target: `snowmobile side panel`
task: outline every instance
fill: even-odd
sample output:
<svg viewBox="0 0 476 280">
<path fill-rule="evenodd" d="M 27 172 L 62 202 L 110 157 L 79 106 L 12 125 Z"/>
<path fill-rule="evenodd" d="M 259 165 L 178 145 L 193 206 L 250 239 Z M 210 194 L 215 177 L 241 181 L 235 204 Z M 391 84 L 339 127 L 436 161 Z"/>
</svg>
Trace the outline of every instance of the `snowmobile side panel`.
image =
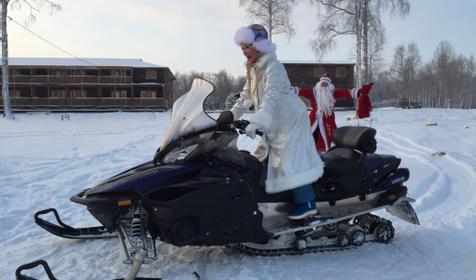
<svg viewBox="0 0 476 280">
<path fill-rule="evenodd" d="M 177 245 L 220 245 L 237 242 L 265 242 L 268 237 L 262 226 L 263 215 L 259 210 L 253 194 L 247 184 L 243 184 L 238 177 L 231 172 L 219 177 L 199 177 L 192 180 L 168 187 L 148 195 L 145 202 L 152 211 L 150 219 L 159 230 L 161 240 Z"/>
<path fill-rule="evenodd" d="M 118 202 L 124 200 L 129 200 L 132 202 L 140 198 L 136 193 L 132 192 L 126 193 L 114 193 L 110 194 L 108 193 L 89 195 L 89 189 L 86 189 L 70 198 L 71 201 L 87 206 L 87 210 L 104 226 L 106 227 L 109 232 L 113 232 L 115 229 L 117 218 L 123 214 L 127 213 L 129 210 L 129 206 L 120 206 Z"/>
<path fill-rule="evenodd" d="M 200 164 L 170 165 L 163 165 L 155 167 L 151 162 L 147 165 L 140 165 L 141 169 L 132 169 L 118 177 L 116 176 L 97 186 L 92 188 L 86 192 L 86 195 L 92 195 L 108 193 L 116 193 L 130 191 L 138 193 L 143 193 L 159 186 L 168 180 L 188 174 L 198 170 L 204 166 Z"/>
<path fill-rule="evenodd" d="M 389 189 L 396 185 L 401 185 L 406 181 L 409 179 L 409 174 L 410 176 L 409 170 L 406 168 L 399 168 L 395 170 L 394 170 L 386 177 L 377 184 L 372 185 L 369 191 L 377 191 L 382 190 Z"/>
<path fill-rule="evenodd" d="M 360 182 L 362 177 L 360 169 L 357 163 L 354 159 L 338 156 L 326 160 L 324 170 L 324 174 L 318 181 L 314 183 L 314 187 L 316 194 L 317 201 L 335 201 L 356 195 L 360 193 L 361 186 Z M 346 149 L 347 148 L 341 148 L 337 150 Z"/>
<path fill-rule="evenodd" d="M 376 190 L 375 185 L 381 185 L 381 181 L 386 179 L 388 175 L 393 173 L 395 169 L 397 169 L 401 162 L 401 159 L 391 155 L 366 154 L 362 162 L 362 167 L 364 175 L 362 179 L 362 188 L 370 190 Z"/>
</svg>

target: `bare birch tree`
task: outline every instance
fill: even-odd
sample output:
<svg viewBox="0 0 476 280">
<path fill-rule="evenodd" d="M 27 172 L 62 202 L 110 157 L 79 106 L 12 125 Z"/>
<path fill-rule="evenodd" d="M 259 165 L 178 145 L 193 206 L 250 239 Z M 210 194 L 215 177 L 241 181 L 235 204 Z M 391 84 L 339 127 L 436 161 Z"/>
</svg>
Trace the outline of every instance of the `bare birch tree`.
<svg viewBox="0 0 476 280">
<path fill-rule="evenodd" d="M 272 41 L 272 36 L 278 34 L 285 34 L 288 39 L 295 35 L 295 28 L 291 17 L 294 6 L 297 2 L 297 0 L 239 0 L 239 6 L 245 6 L 248 14 L 251 19 L 256 20 L 266 28 L 269 34 L 269 40 Z"/>
<path fill-rule="evenodd" d="M 415 43 L 411 43 L 405 49 L 405 46 L 401 45 L 396 48 L 391 69 L 395 80 L 398 94 L 399 97 L 403 97 L 408 98 L 408 100 L 415 98 L 416 94 L 415 86 L 415 82 L 417 75 L 418 67 L 421 61 L 421 57 L 417 46 Z"/>
<path fill-rule="evenodd" d="M 422 65 L 420 55 L 416 44 L 412 43 L 407 46 L 398 46 L 395 51 L 394 58 L 391 64 L 390 70 L 379 73 L 379 83 L 375 85 L 375 90 L 374 101 L 381 104 L 389 104 L 388 100 L 395 100 L 394 106 L 400 97 L 408 98 L 410 108 L 418 104 L 424 107 L 447 108 L 459 108 L 463 109 L 476 108 L 476 67 L 474 58 L 472 55 L 468 57 L 456 54 L 451 44 L 446 41 L 442 41 L 437 45 L 431 61 Z"/>
<path fill-rule="evenodd" d="M 174 74 L 176 78 L 173 89 L 174 93 L 174 101 L 189 90 L 194 78 L 206 79 L 211 82 L 215 88 L 214 92 L 207 100 L 207 109 L 223 109 L 225 106 L 225 100 L 229 94 L 241 92 L 246 81 L 246 77 L 242 76 L 234 77 L 224 69 L 215 73 L 205 72 L 198 72 L 192 71 L 188 73 L 181 72 L 177 72 Z"/>
<path fill-rule="evenodd" d="M 385 66 L 385 61 L 382 53 L 384 49 L 384 45 L 386 40 L 384 32 L 372 32 L 369 38 L 367 48 L 368 56 L 367 54 L 368 60 L 366 69 L 368 69 L 367 76 L 363 78 L 368 81 L 375 81 L 375 77 L 384 70 Z"/>
<path fill-rule="evenodd" d="M 437 76 L 435 81 L 437 86 L 436 91 L 436 106 L 439 107 L 446 105 L 448 106 L 450 104 L 445 104 L 447 98 L 444 97 L 444 94 L 447 90 L 447 85 L 449 81 L 449 72 L 450 64 L 454 57 L 455 56 L 453 47 L 446 41 L 442 41 L 437 47 L 434 53 L 434 56 L 431 64 L 434 70 L 434 74 Z"/>
<path fill-rule="evenodd" d="M 311 2 L 317 5 L 321 21 L 317 29 L 318 37 L 311 41 L 312 47 L 320 58 L 335 46 L 335 38 L 342 36 L 355 36 L 356 40 L 356 66 L 357 86 L 369 81 L 372 75 L 371 57 L 376 55 L 369 52 L 380 50 L 385 42 L 385 30 L 381 21 L 381 12 L 388 10 L 393 14 L 404 16 L 409 13 L 410 5 L 408 0 L 311 0 Z"/>
<path fill-rule="evenodd" d="M 57 3 L 53 1 L 49 0 L 2 0 L 1 10 L 2 32 L 2 91 L 3 105 L 4 117 L 7 119 L 15 119 L 11 109 L 10 96 L 9 90 L 8 51 L 8 38 L 7 25 L 8 11 L 9 7 L 20 9 L 25 6 L 29 9 L 30 13 L 26 20 L 29 23 L 34 22 L 36 18 L 36 14 L 39 12 L 41 7 L 45 4 L 50 7 L 51 11 L 57 10 L 61 10 L 61 6 Z"/>
</svg>

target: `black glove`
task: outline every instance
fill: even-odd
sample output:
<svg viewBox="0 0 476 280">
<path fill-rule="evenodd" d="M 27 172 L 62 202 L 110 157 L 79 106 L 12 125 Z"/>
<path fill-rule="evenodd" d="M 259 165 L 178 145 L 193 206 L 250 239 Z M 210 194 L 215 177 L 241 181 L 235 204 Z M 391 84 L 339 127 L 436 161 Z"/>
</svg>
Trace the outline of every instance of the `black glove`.
<svg viewBox="0 0 476 280">
<path fill-rule="evenodd" d="M 234 119 L 233 113 L 230 111 L 223 111 L 219 116 L 217 120 L 217 123 L 219 127 L 222 127 L 229 124 L 233 123 Z"/>
</svg>

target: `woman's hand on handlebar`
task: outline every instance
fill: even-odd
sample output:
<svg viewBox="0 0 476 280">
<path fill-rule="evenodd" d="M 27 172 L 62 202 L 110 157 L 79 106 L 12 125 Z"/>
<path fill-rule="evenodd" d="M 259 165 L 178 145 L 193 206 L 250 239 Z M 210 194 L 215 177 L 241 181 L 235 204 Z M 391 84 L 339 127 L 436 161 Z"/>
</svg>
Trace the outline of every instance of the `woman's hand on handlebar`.
<svg viewBox="0 0 476 280">
<path fill-rule="evenodd" d="M 238 131 L 242 134 L 246 133 L 250 138 L 255 139 L 256 135 L 263 136 L 264 134 L 264 128 L 260 125 L 256 123 L 250 123 L 249 121 L 245 120 L 238 120 L 233 122 L 235 127 L 236 128 L 240 130 Z"/>
</svg>

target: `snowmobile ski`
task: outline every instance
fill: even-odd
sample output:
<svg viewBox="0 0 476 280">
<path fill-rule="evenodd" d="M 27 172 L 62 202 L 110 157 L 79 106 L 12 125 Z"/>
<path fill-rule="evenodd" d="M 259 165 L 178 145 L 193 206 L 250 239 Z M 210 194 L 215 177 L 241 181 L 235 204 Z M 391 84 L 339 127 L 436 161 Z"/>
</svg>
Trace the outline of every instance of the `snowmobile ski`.
<svg viewBox="0 0 476 280">
<path fill-rule="evenodd" d="M 38 266 L 42 266 L 49 280 L 58 280 L 54 275 L 51 270 L 47 262 L 43 260 L 40 259 L 29 263 L 24 264 L 18 267 L 15 272 L 16 280 L 37 280 L 39 279 L 35 278 L 23 274 L 23 272 L 33 269 Z M 161 280 L 164 278 L 157 278 L 141 277 L 129 278 L 125 277 L 127 278 L 117 278 L 113 280 L 126 280 L 130 279 L 141 280 Z"/>
<path fill-rule="evenodd" d="M 23 274 L 21 273 L 24 271 L 30 270 L 38 266 L 42 266 L 44 270 L 47 275 L 49 280 L 57 280 L 53 274 L 47 262 L 43 260 L 38 260 L 28 263 L 24 264 L 18 267 L 15 272 L 16 280 L 37 280 L 34 278 L 30 277 Z"/>
<path fill-rule="evenodd" d="M 64 223 L 61 219 L 56 209 L 54 208 L 48 208 L 35 213 L 34 216 L 35 223 L 47 231 L 57 236 L 69 239 L 96 239 L 113 238 L 117 237 L 117 234 L 108 232 L 104 226 L 89 227 L 77 228 L 72 227 Z M 40 216 L 44 215 L 49 213 L 53 213 L 58 224 L 55 224 L 41 218 Z"/>
</svg>

